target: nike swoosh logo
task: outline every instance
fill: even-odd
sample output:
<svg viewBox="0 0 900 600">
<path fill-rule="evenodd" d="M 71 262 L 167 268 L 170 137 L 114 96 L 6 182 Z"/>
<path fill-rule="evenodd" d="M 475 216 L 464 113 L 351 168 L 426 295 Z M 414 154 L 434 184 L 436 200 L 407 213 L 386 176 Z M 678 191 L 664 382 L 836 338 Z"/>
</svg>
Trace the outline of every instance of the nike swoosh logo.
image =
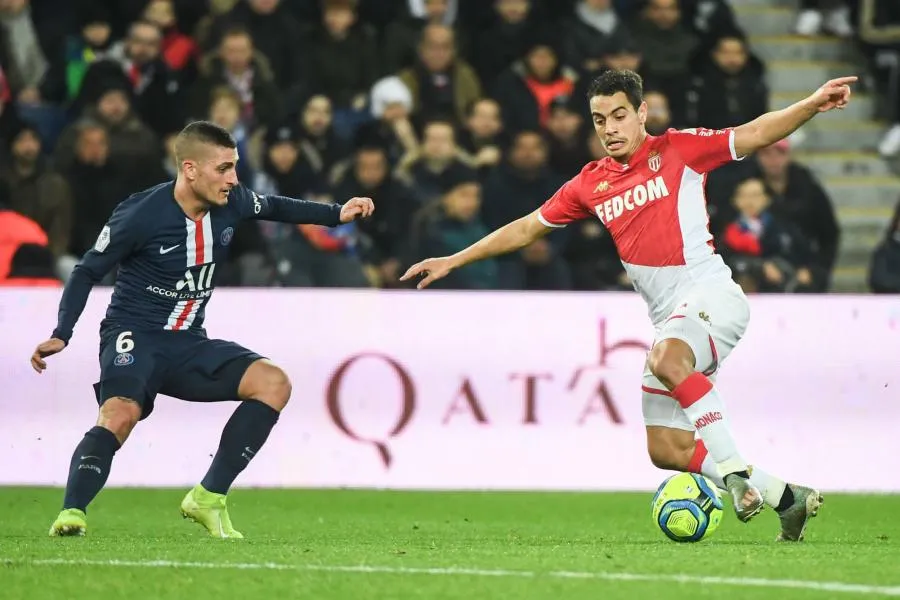
<svg viewBox="0 0 900 600">
<path fill-rule="evenodd" d="M 176 245 L 168 248 L 160 247 L 159 252 L 161 254 L 166 254 L 179 247 L 181 245 L 179 244 Z"/>
</svg>

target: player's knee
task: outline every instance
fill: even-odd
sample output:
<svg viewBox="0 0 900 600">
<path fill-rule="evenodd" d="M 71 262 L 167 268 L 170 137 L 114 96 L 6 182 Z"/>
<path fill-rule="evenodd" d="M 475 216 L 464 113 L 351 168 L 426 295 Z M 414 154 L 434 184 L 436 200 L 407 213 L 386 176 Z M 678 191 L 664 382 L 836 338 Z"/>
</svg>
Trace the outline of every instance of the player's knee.
<svg viewBox="0 0 900 600">
<path fill-rule="evenodd" d="M 655 345 L 651 351 L 648 360 L 648 365 L 652 373 L 669 389 L 673 389 L 694 372 L 693 353 L 690 347 L 683 340 L 673 339 L 666 339 Z"/>
<path fill-rule="evenodd" d="M 292 384 L 286 372 L 277 366 L 271 365 L 266 365 L 267 368 L 261 371 L 257 384 L 258 393 L 253 398 L 259 401 L 263 402 L 278 411 L 283 410 L 290 398 L 292 390 Z"/>
<path fill-rule="evenodd" d="M 106 400 L 101 407 L 97 425 L 104 427 L 113 433 L 121 444 L 125 441 L 141 417 L 141 407 L 136 401 L 121 397 L 113 397 Z"/>
</svg>

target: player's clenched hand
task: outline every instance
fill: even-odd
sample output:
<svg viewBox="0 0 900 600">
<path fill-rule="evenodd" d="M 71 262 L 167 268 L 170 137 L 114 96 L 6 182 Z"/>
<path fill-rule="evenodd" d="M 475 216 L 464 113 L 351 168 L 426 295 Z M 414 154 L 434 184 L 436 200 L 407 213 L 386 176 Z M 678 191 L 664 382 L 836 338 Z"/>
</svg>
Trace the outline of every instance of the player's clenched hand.
<svg viewBox="0 0 900 600">
<path fill-rule="evenodd" d="M 340 214 L 340 219 L 342 223 L 348 223 L 359 218 L 365 218 L 371 215 L 374 211 L 374 204 L 372 199 L 364 197 L 353 197 L 343 205 Z"/>
<path fill-rule="evenodd" d="M 417 285 L 417 289 L 423 289 L 435 281 L 444 277 L 450 273 L 454 268 L 450 257 L 441 257 L 439 258 L 430 258 L 422 261 L 410 267 L 400 279 L 400 281 L 406 281 L 424 274 L 426 275 Z"/>
<path fill-rule="evenodd" d="M 38 345 L 31 358 L 31 364 L 35 371 L 39 373 L 46 369 L 46 362 L 42 359 L 60 352 L 67 346 L 63 340 L 56 338 L 52 338 Z"/>
<path fill-rule="evenodd" d="M 819 112 L 826 112 L 833 109 L 843 109 L 849 102 L 851 94 L 851 89 L 849 84 L 856 82 L 858 78 L 855 76 L 848 76 L 830 80 L 824 84 L 810 96 L 810 99 L 816 107 Z"/>
</svg>

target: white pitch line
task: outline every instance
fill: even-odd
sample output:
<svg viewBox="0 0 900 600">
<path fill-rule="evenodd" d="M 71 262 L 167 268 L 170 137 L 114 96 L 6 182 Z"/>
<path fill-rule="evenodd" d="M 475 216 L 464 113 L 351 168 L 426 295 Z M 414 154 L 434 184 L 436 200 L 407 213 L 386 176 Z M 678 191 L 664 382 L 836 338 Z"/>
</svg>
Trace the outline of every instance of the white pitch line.
<svg viewBox="0 0 900 600">
<path fill-rule="evenodd" d="M 448 567 L 400 567 L 365 565 L 337 565 L 291 564 L 266 562 L 258 563 L 221 563 L 157 560 L 142 560 L 42 559 L 0 558 L 0 565 L 124 567 L 135 568 L 180 568 L 325 572 L 486 577 L 587 579 L 615 581 L 657 582 L 744 587 L 752 587 L 798 589 L 867 595 L 900 597 L 900 586 L 883 586 L 824 581 L 731 577 L 610 572 L 539 571 Z"/>
</svg>

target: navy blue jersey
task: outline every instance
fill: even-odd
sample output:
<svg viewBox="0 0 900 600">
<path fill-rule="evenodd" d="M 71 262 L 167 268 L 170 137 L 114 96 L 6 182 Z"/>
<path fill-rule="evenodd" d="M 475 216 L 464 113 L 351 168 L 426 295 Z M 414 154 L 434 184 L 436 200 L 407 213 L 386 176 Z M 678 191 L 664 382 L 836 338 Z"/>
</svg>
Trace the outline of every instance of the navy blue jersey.
<svg viewBox="0 0 900 600">
<path fill-rule="evenodd" d="M 214 206 L 200 219 L 194 220 L 186 216 L 174 197 L 174 182 L 168 182 L 133 195 L 118 205 L 102 230 L 93 248 L 86 253 L 67 283 L 60 304 L 58 324 L 52 336 L 68 342 L 91 289 L 116 265 L 120 266 L 113 294 L 101 330 L 122 325 L 138 330 L 188 330 L 202 328 L 206 306 L 216 285 L 216 265 L 226 260 L 230 243 L 239 222 L 245 219 L 255 219 L 334 226 L 339 224 L 340 206 L 274 196 L 261 196 L 241 185 L 232 188 L 226 206 Z"/>
</svg>

